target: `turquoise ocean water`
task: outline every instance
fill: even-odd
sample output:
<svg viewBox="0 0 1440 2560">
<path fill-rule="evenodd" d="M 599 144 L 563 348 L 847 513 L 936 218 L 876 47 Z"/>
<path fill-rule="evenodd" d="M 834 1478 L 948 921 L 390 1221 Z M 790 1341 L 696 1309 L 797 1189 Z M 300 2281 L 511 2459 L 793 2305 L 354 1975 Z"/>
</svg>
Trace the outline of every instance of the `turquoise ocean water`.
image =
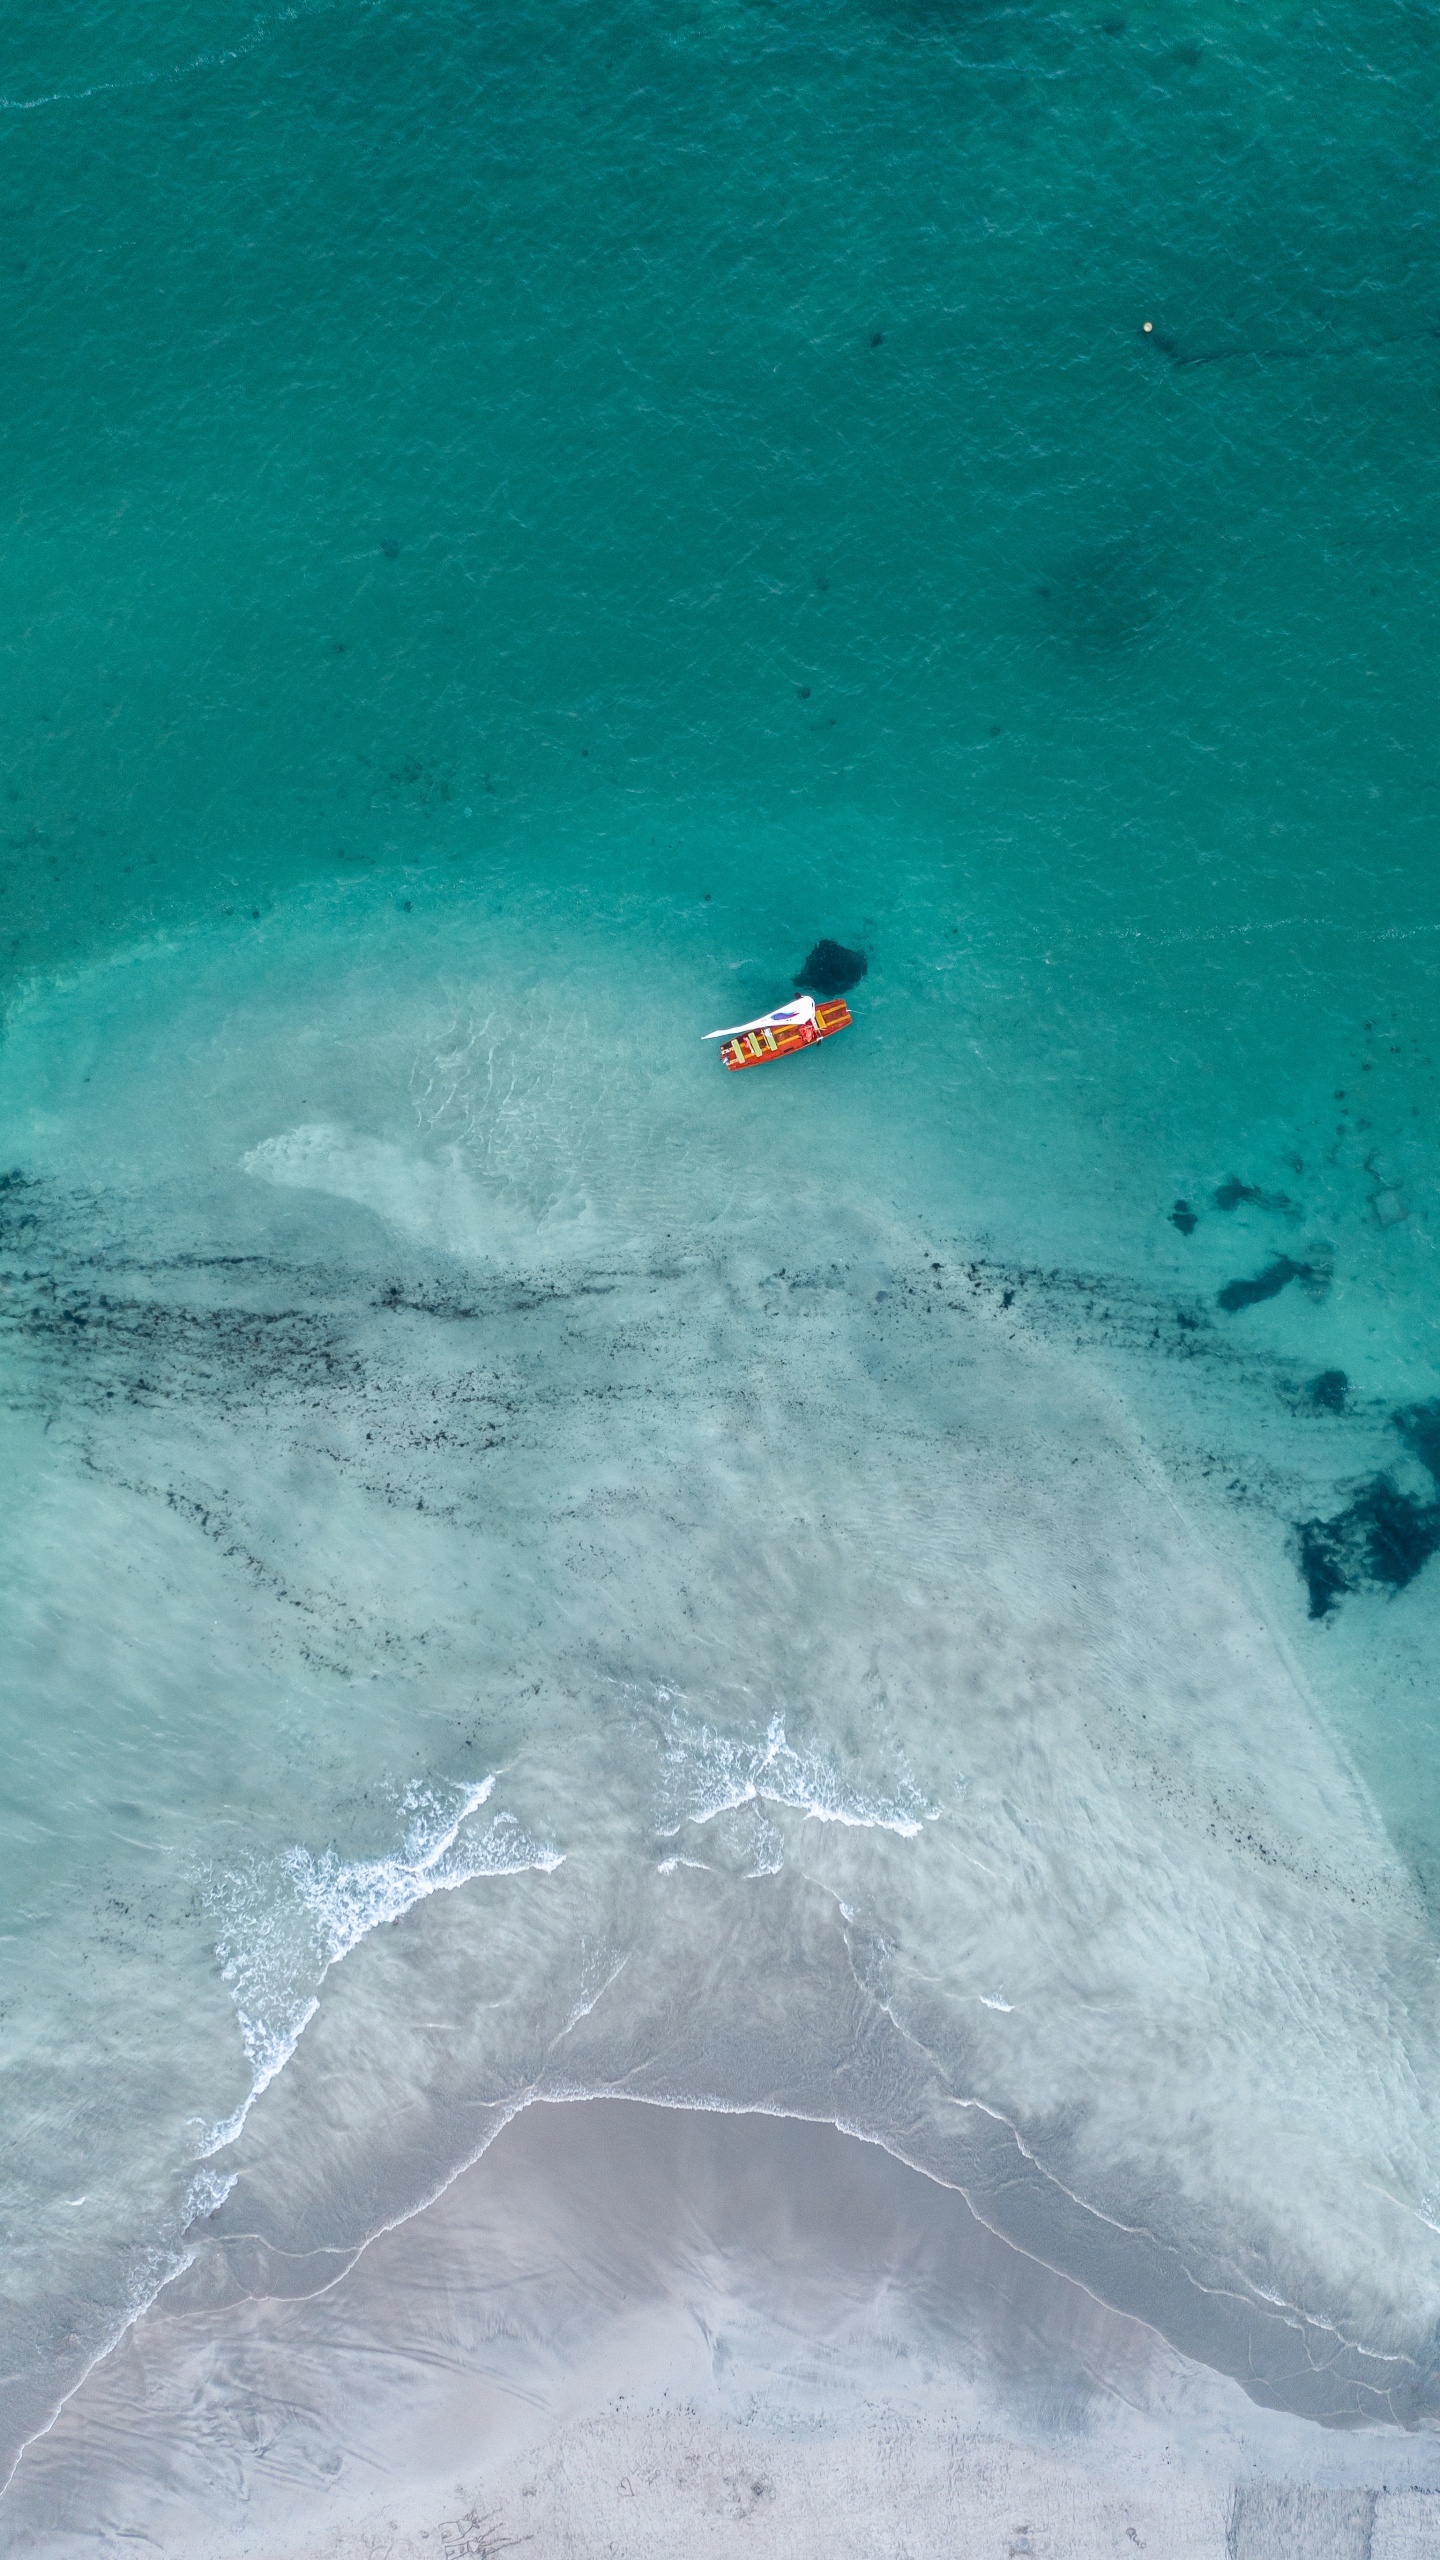
<svg viewBox="0 0 1440 2560">
<path fill-rule="evenodd" d="M 24 6 L 0 38 L 0 416 L 0 1132 L 5 1404 L 3 1977 L 6 2461 L 175 2272 L 278 2290 L 423 2200 L 527 2098 L 595 2090 L 832 2116 L 965 2187 L 990 2220 L 1258 2390 L 1320 2414 L 1434 2416 L 1440 2284 L 1440 1808 L 1434 1679 L 1440 1563 L 1437 755 L 1440 20 L 1432 6 L 1058 9 L 964 0 L 561 0 Z M 818 936 L 865 951 L 852 1032 L 769 1073 L 728 1078 L 697 1035 L 781 999 Z"/>
</svg>

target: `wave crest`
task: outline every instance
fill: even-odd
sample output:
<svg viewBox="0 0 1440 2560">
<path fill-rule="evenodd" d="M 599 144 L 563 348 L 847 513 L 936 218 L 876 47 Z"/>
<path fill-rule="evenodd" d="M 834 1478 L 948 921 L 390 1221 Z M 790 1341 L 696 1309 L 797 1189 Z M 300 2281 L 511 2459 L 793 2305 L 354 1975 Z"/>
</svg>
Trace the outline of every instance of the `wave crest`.
<svg viewBox="0 0 1440 2560">
<path fill-rule="evenodd" d="M 826 1754 L 809 1745 L 797 1748 L 788 1741 L 782 1716 L 772 1715 L 762 1737 L 734 1738 L 707 1724 L 691 1725 L 672 1709 L 665 1755 L 667 1767 L 665 1836 L 674 1837 L 686 1822 L 699 1826 L 746 1805 L 769 1804 L 801 1813 L 808 1819 L 860 1828 L 884 1828 L 904 1837 L 917 1837 L 924 1823 L 938 1818 L 939 1808 L 927 1802 L 903 1765 L 886 1793 L 870 1792 L 854 1784 Z"/>
<path fill-rule="evenodd" d="M 400 1848 L 392 1855 L 345 1861 L 333 1847 L 317 1853 L 300 1844 L 210 1879 L 209 1901 L 220 1925 L 215 1949 L 234 2004 L 252 2076 L 252 2087 L 234 2114 L 209 2130 L 198 2156 L 206 2159 L 236 2139 L 255 2100 L 286 2065 L 317 2008 L 324 1976 L 373 1930 L 396 1922 L 419 1901 L 486 1875 L 513 1875 L 528 1869 L 551 1872 L 563 1861 L 561 1851 L 531 1838 L 512 1815 L 499 1811 L 481 1833 L 466 1834 L 465 1827 L 494 1791 L 494 1773 L 466 1789 L 412 1785 L 400 1801 L 407 1824 Z"/>
</svg>

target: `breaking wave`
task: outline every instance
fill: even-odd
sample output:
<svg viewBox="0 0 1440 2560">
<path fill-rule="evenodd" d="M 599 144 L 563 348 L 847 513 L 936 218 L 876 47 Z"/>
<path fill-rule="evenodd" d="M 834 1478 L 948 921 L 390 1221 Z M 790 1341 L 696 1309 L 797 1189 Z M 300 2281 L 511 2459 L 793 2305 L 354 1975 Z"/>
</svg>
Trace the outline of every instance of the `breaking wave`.
<svg viewBox="0 0 1440 2560">
<path fill-rule="evenodd" d="M 283 2069 L 317 2010 L 323 1977 L 374 1929 L 393 1923 L 427 1897 L 484 1876 L 555 1870 L 563 1853 L 528 1836 L 513 1816 L 499 1811 L 483 1831 L 467 1835 L 465 1827 L 493 1794 L 494 1772 L 465 1790 L 413 1784 L 400 1801 L 407 1824 L 401 1848 L 390 1856 L 346 1861 L 332 1848 L 317 1853 L 299 1844 L 211 1879 L 208 1898 L 220 1925 L 215 1949 L 232 1998 L 252 2075 L 252 2086 L 236 2112 L 209 2130 L 198 2156 L 208 2158 L 236 2139 L 255 2100 Z"/>
<path fill-rule="evenodd" d="M 677 1836 L 685 1823 L 702 1826 L 721 1815 L 748 1806 L 769 1805 L 794 1811 L 809 1819 L 857 1828 L 884 1828 L 906 1838 L 918 1836 L 923 1824 L 938 1818 L 940 1808 L 927 1801 L 902 1765 L 890 1794 L 869 1793 L 849 1783 L 834 1760 L 812 1746 L 797 1748 L 788 1741 L 782 1716 L 772 1715 L 762 1737 L 731 1738 L 708 1724 L 691 1724 L 672 1706 L 666 1742 L 665 1837 Z"/>
</svg>

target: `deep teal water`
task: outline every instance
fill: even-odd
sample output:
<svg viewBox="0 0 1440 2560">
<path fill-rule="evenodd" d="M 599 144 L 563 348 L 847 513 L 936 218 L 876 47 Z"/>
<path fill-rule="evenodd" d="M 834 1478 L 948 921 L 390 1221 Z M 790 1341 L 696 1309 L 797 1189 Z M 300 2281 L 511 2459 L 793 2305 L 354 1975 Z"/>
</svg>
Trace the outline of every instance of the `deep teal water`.
<svg viewBox="0 0 1440 2560">
<path fill-rule="evenodd" d="M 1263 2322 L 1278 2290 L 1366 2353 L 1384 2346 L 1426 2408 L 1437 2290 L 1433 1927 L 1440 1853 L 1434 1686 L 1436 1088 L 1437 30 L 1433 7 L 1070 10 L 906 0 L 475 8 L 336 4 L 260 14 L 219 4 L 13 11 L 1 48 L 0 928 L 7 1228 L 10 2241 L 16 2439 L 185 2253 L 244 2226 L 341 2242 L 474 2147 L 465 2109 L 538 2087 L 619 1953 L 690 1949 L 686 2018 L 652 2040 L 667 2091 L 852 2113 L 941 2163 L 936 2096 L 855 2082 L 851 1981 L 924 2027 L 948 2089 L 984 2089 L 1067 2189 L 1139 2223 Z M 695 1035 L 781 996 L 818 933 L 868 952 L 853 1034 L 769 1078 L 724 1079 Z M 425 2122 L 408 2159 L 355 2097 L 361 2180 L 306 2072 L 351 2002 Z M 420 2056 L 387 1972 L 403 1939 L 459 2007 L 480 1966 L 506 2032 Z M 1254 2346 L 1184 2322 L 1155 2267 L 1092 2263 L 1073 2228 L 1046 2243 L 1232 2369 Z M 905 1981 L 813 1947 L 793 1878 L 872 1924 Z M 609 2086 L 671 1981 L 564 2068 Z M 712 1977 L 717 1933 L 771 1984 L 764 2037 Z M 961 1869 L 983 1839 L 1015 1893 L 972 1907 Z M 712 1867 L 655 1847 L 754 1818 Z M 1287 1286 L 1230 1316 L 1216 1293 L 1286 1262 Z M 1097 1900 L 1101 1872 L 1134 1878 L 1133 1934 Z M 1180 2022 L 1198 1947 L 1214 2004 Z"/>
</svg>

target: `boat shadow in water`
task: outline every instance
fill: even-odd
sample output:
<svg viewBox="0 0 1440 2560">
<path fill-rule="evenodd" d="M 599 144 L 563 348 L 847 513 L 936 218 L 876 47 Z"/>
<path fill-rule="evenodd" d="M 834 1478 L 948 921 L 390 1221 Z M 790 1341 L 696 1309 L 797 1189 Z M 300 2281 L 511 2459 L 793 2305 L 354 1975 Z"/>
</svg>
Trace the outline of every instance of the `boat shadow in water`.
<svg viewBox="0 0 1440 2560">
<path fill-rule="evenodd" d="M 822 938 L 812 948 L 794 982 L 797 990 L 821 999 L 831 999 L 846 994 L 868 974 L 868 959 L 863 950 L 848 948 L 831 939 Z"/>
</svg>

